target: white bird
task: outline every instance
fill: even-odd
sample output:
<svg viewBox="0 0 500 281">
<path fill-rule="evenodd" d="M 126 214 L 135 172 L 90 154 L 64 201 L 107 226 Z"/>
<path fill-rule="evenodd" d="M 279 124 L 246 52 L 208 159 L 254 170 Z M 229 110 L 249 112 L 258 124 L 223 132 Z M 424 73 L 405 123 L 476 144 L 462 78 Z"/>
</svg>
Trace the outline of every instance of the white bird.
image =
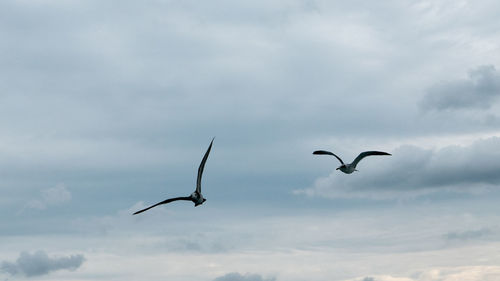
<svg viewBox="0 0 500 281">
<path fill-rule="evenodd" d="M 212 140 L 199 166 L 197 178 L 196 189 L 190 196 L 184 197 L 177 197 L 168 199 L 136 212 L 132 215 L 135 215 L 141 213 L 159 205 L 166 204 L 175 201 L 179 200 L 192 201 L 195 205 L 195 207 L 202 204 L 206 201 L 201 192 L 201 182 L 203 170 L 209 154 L 212 147 L 213 139 Z"/>
<path fill-rule="evenodd" d="M 347 174 L 350 174 L 357 170 L 356 169 L 356 165 L 365 157 L 375 155 L 392 155 L 386 152 L 372 151 L 366 151 L 361 153 L 355 158 L 353 162 L 349 164 L 345 164 L 340 157 L 331 152 L 322 150 L 317 150 L 319 151 L 314 151 L 313 154 L 318 155 L 331 155 L 335 157 L 341 162 L 341 166 L 340 166 L 335 170 L 339 170 Z"/>
</svg>

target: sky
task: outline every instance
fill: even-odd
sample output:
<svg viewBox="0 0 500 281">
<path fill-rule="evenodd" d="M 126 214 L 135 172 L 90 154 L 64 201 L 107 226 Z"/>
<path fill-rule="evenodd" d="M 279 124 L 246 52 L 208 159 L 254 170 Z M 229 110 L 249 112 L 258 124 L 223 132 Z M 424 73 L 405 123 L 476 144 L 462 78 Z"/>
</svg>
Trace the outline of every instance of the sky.
<svg viewBox="0 0 500 281">
<path fill-rule="evenodd" d="M 211 281 L 500 281 L 500 36 L 500 4 L 496 1 L 323 1 L 319 0 L 189 1 L 6 0 L 0 2 L 0 276 L 0 280 L 131 281 L 148 280 Z M 187 196 L 195 189 L 197 168 L 212 138 L 216 137 L 204 171 L 202 189 L 206 202 L 194 209 L 192 202 L 174 202 L 132 217 L 132 212 L 171 197 Z M 388 151 L 393 156 L 372 156 L 360 162 L 355 173 L 347 175 L 335 170 L 340 164 L 334 157 L 311 155 L 317 149 L 332 151 L 348 163 L 364 150 Z"/>
</svg>

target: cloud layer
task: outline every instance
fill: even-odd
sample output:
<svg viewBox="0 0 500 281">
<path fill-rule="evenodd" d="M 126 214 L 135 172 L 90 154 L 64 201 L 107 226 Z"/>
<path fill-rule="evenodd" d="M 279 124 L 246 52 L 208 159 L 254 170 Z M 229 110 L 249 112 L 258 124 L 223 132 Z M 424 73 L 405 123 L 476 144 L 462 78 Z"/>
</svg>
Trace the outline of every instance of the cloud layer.
<svg viewBox="0 0 500 281">
<path fill-rule="evenodd" d="M 25 267 L 29 260 L 44 272 L 64 266 L 63 258 L 77 266 L 80 257 L 89 260 L 76 272 L 57 272 L 68 280 L 179 280 L 186 281 L 219 278 L 272 280 L 271 275 L 287 281 L 383 278 L 383 274 L 414 279 L 409 273 L 418 262 L 424 270 L 436 264 L 474 265 L 485 256 L 496 258 L 497 243 L 474 250 L 475 245 L 496 240 L 499 193 L 489 192 L 499 186 L 498 140 L 492 138 L 458 146 L 422 145 L 415 140 L 460 134 L 478 138 L 476 134 L 495 135 L 500 128 L 497 69 L 500 61 L 500 1 L 332 1 L 320 0 L 190 1 L 121 1 L 119 6 L 109 1 L 32 1 L 0 0 L 0 128 L 0 257 L 4 271 L 19 275 L 36 274 Z M 202 183 L 208 202 L 198 209 L 186 203 L 163 206 L 142 217 L 131 217 L 131 210 L 115 221 L 112 215 L 142 199 L 147 205 L 192 191 L 200 159 L 213 135 L 217 137 Z M 330 147 L 347 158 L 362 150 L 391 148 L 392 157 L 371 157 L 361 162 L 355 175 L 329 174 L 337 165 L 334 159 L 313 159 L 312 150 Z M 43 253 L 22 253 L 18 262 L 12 260 L 24 249 L 37 249 L 41 244 L 49 253 L 80 253 L 84 255 L 55 258 Z M 378 202 L 365 198 L 392 199 L 433 193 L 423 200 L 408 200 L 398 209 L 397 202 Z M 457 192 L 487 192 L 486 196 L 476 196 L 473 205 Z M 362 198 L 358 200 L 323 200 L 314 196 L 333 198 Z M 292 196 L 295 189 L 314 197 Z M 12 215 L 12 211 L 25 207 L 33 210 Z M 362 209 L 358 219 L 345 213 Z M 47 189 L 59 181 L 70 186 Z M 460 248 L 447 254 L 446 247 Z M 425 202 L 421 209 L 409 207 Z M 480 232 L 491 228 L 491 234 Z"/>
<path fill-rule="evenodd" d="M 417 272 L 410 277 L 397 276 L 393 275 L 379 275 L 372 277 L 359 278 L 346 280 L 344 281 L 459 281 L 495 281 L 500 279 L 500 266 L 471 266 L 469 267 L 465 267 L 435 268 L 418 272 Z"/>
<path fill-rule="evenodd" d="M 468 146 L 449 146 L 439 149 L 425 149 L 414 146 L 401 146 L 394 151 L 392 157 L 380 157 L 374 156 L 363 159 L 358 165 L 359 172 L 350 175 L 346 175 L 334 170 L 328 177 L 319 178 L 311 188 L 295 191 L 296 194 L 304 194 L 329 198 L 348 197 L 383 199 L 403 197 L 411 197 L 440 191 L 447 192 L 481 192 L 500 184 L 500 138 L 492 137 L 476 141 Z"/>
<path fill-rule="evenodd" d="M 65 185 L 61 183 L 52 188 L 46 189 L 41 192 L 42 193 L 41 198 L 32 200 L 27 203 L 26 207 L 29 208 L 43 210 L 50 206 L 59 205 L 70 201 L 72 197 L 70 191 L 68 191 Z"/>
<path fill-rule="evenodd" d="M 453 81 L 439 83 L 431 87 L 421 103 L 421 107 L 425 110 L 468 109 L 487 109 L 491 107 L 493 102 L 500 96 L 500 75 L 493 65 L 482 65 L 473 70 L 469 71 L 469 75 L 468 79 Z"/>
<path fill-rule="evenodd" d="M 1 270 L 12 275 L 23 275 L 29 277 L 39 276 L 48 274 L 51 272 L 61 270 L 76 270 L 82 265 L 85 260 L 84 256 L 80 254 L 78 255 L 73 255 L 66 257 L 49 257 L 45 251 L 38 251 L 31 254 L 28 252 L 21 252 L 20 255 L 15 262 L 3 261 L 0 266 Z"/>
<path fill-rule="evenodd" d="M 487 228 L 481 228 L 483 229 L 475 230 L 470 230 L 458 232 L 450 232 L 445 235 L 446 240 L 454 240 L 463 241 L 467 240 L 480 239 L 484 238 L 493 233 L 493 231 Z"/>
<path fill-rule="evenodd" d="M 231 273 L 229 273 L 224 275 L 220 277 L 215 278 L 213 281 L 276 281 L 276 278 L 263 278 L 261 275 L 257 274 L 253 274 L 247 273 L 243 275 L 239 273 L 235 272 Z"/>
</svg>

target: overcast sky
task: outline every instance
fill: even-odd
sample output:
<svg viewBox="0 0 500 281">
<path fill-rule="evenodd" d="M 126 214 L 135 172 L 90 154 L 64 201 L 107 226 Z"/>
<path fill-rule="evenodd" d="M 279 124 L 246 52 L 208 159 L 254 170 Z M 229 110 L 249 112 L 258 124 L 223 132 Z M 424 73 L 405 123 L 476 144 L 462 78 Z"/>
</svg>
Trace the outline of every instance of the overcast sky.
<svg viewBox="0 0 500 281">
<path fill-rule="evenodd" d="M 4 0 L 0 2 L 0 280 L 213 281 L 497 281 L 500 275 L 500 187 L 500 36 L 500 4 L 495 1 L 334 1 L 308 0 L 286 1 L 150 1 Z M 203 183 L 204 205 L 194 208 L 191 202 L 175 202 L 132 217 L 134 211 L 170 197 L 187 196 L 195 189 L 197 167 L 212 138 L 216 138 L 204 172 Z M 393 155 L 364 158 L 354 174 L 346 175 L 334 169 L 340 165 L 334 157 L 311 155 L 317 149 L 333 151 L 348 163 L 364 150 L 387 151 Z"/>
</svg>

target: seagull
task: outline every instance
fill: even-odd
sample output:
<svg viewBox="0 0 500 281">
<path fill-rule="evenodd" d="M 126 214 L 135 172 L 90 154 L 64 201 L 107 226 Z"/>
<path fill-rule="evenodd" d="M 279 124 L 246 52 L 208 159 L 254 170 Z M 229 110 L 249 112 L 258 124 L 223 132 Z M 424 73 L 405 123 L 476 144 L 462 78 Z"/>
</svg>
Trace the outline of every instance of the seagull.
<svg viewBox="0 0 500 281">
<path fill-rule="evenodd" d="M 192 201 L 195 205 L 195 207 L 204 203 L 206 200 L 201 193 L 201 181 L 204 168 L 206 162 L 211 149 L 214 138 L 213 138 L 199 166 L 197 178 L 196 189 L 190 196 L 184 197 L 177 197 L 168 199 L 136 212 L 132 215 L 135 215 L 141 213 L 159 205 L 166 204 L 175 201 L 179 200 Z"/>
<path fill-rule="evenodd" d="M 313 152 L 313 154 L 318 155 L 331 155 L 335 157 L 340 161 L 342 165 L 335 169 L 341 171 L 347 174 L 350 174 L 357 170 L 356 169 L 356 165 L 364 158 L 368 156 L 377 155 L 392 155 L 386 152 L 374 151 L 366 151 L 361 153 L 355 158 L 353 162 L 349 164 L 345 164 L 340 157 L 331 152 L 323 150 L 318 150 Z"/>
</svg>

